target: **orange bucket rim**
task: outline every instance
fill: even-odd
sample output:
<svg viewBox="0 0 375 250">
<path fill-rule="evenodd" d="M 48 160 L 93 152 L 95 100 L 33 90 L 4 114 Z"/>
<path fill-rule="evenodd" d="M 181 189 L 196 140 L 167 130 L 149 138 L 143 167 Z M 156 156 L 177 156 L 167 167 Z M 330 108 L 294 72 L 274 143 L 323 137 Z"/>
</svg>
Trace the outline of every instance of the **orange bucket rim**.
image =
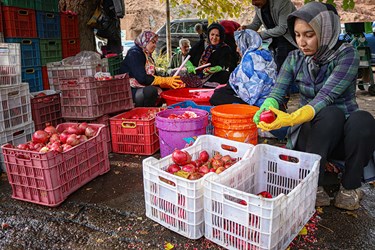
<svg viewBox="0 0 375 250">
<path fill-rule="evenodd" d="M 212 108 L 211 111 L 212 115 L 225 118 L 252 118 L 254 115 L 259 109 L 259 107 L 245 104 L 225 104 L 223 105 L 219 105 Z"/>
</svg>

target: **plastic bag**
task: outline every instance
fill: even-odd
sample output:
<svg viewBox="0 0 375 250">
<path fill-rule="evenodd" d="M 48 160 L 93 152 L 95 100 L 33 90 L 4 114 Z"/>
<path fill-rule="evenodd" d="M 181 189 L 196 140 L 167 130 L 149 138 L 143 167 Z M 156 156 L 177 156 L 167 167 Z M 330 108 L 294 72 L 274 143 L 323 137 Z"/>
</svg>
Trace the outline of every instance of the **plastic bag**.
<svg viewBox="0 0 375 250">
<path fill-rule="evenodd" d="M 101 64 L 102 60 L 101 59 L 101 55 L 96 52 L 92 51 L 82 51 L 80 52 L 74 56 L 70 57 L 68 57 L 62 60 L 62 65 L 84 65 Z"/>
</svg>

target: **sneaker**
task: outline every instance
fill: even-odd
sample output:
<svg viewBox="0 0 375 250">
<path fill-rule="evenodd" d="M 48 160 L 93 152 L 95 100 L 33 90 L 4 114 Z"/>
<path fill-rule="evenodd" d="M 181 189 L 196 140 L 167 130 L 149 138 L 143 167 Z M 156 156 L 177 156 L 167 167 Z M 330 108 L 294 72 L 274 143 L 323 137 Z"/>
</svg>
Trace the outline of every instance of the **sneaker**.
<svg viewBox="0 0 375 250">
<path fill-rule="evenodd" d="M 341 186 L 339 191 L 336 196 L 334 205 L 338 208 L 344 209 L 347 210 L 355 210 L 359 208 L 360 206 L 360 202 L 364 195 L 364 191 L 359 188 L 350 190 L 347 190 Z"/>
<path fill-rule="evenodd" d="M 329 196 L 322 186 L 318 186 L 316 200 L 316 202 L 315 206 L 317 207 L 330 206 L 330 198 Z"/>
</svg>

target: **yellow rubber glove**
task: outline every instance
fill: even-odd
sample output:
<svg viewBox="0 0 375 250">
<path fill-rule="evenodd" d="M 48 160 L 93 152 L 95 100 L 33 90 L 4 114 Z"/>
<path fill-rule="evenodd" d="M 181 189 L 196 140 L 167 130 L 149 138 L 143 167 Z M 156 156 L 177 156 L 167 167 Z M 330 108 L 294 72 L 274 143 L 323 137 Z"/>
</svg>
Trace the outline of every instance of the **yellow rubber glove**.
<svg viewBox="0 0 375 250">
<path fill-rule="evenodd" d="M 161 87 L 162 88 L 170 88 L 174 89 L 181 88 L 185 87 L 185 84 L 181 81 L 180 76 L 165 77 L 155 76 L 154 75 L 154 80 L 152 84 L 153 85 L 157 85 Z"/>
<path fill-rule="evenodd" d="M 258 127 L 259 128 L 260 128 L 264 131 L 268 131 L 278 129 L 282 127 L 298 125 L 312 120 L 313 119 L 315 115 L 315 111 L 313 107 L 309 105 L 305 105 L 291 114 L 286 113 L 277 109 L 270 107 L 270 110 L 275 113 L 277 117 L 275 121 L 271 123 L 259 122 Z"/>
</svg>

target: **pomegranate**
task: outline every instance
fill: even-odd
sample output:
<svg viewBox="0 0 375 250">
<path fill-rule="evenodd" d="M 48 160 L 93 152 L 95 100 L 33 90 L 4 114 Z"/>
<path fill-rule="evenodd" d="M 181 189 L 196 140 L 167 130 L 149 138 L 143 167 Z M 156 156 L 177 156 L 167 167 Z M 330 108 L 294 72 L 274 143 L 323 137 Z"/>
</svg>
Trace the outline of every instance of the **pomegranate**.
<svg viewBox="0 0 375 250">
<path fill-rule="evenodd" d="M 209 173 L 210 170 L 207 165 L 201 165 L 203 166 L 199 167 L 198 172 L 202 173 L 203 175 Z"/>
<path fill-rule="evenodd" d="M 176 172 L 181 170 L 181 168 L 176 164 L 172 164 L 170 165 L 169 165 L 166 171 L 172 174 L 174 174 Z"/>
<path fill-rule="evenodd" d="M 86 128 L 88 127 L 88 123 L 87 122 L 83 122 L 78 125 L 79 133 L 80 135 L 84 135 L 85 133 Z"/>
<path fill-rule="evenodd" d="M 209 155 L 207 151 L 205 150 L 204 150 L 200 152 L 199 155 L 198 159 L 203 162 L 207 162 L 209 158 Z"/>
<path fill-rule="evenodd" d="M 65 144 L 68 137 L 69 137 L 69 133 L 65 130 L 60 134 L 59 138 L 61 142 L 61 143 Z"/>
<path fill-rule="evenodd" d="M 49 137 L 48 133 L 43 130 L 37 130 L 37 131 L 33 133 L 32 137 L 32 141 L 35 143 L 41 143 L 45 144 L 48 141 Z"/>
<path fill-rule="evenodd" d="M 260 121 L 262 121 L 266 123 L 272 123 L 276 118 L 276 117 L 275 113 L 270 110 L 265 110 L 267 111 L 263 111 L 260 115 Z"/>
<path fill-rule="evenodd" d="M 85 133 L 86 137 L 89 138 L 90 138 L 96 135 L 96 132 L 92 127 L 88 126 L 87 128 L 86 126 Z"/>
<path fill-rule="evenodd" d="M 26 142 L 25 144 L 20 144 L 16 147 L 19 149 L 24 150 L 30 150 L 29 146 Z"/>
<path fill-rule="evenodd" d="M 73 146 L 75 146 L 79 144 L 80 143 L 79 139 L 78 139 L 76 134 L 73 134 L 69 135 L 69 136 L 66 141 L 66 144 Z"/>
<path fill-rule="evenodd" d="M 51 135 L 49 139 L 50 142 L 52 143 L 56 142 L 60 142 L 60 136 L 56 133 L 55 133 Z"/>
<path fill-rule="evenodd" d="M 190 180 L 196 180 L 200 179 L 203 175 L 201 173 L 197 172 L 194 172 L 192 173 L 188 176 L 189 181 Z"/>
<path fill-rule="evenodd" d="M 80 129 L 79 130 L 78 125 L 71 125 L 73 126 L 68 126 L 67 130 L 66 130 L 68 134 L 74 134 L 79 135 Z"/>
<path fill-rule="evenodd" d="M 223 172 L 224 170 L 225 172 L 225 167 L 218 167 L 215 172 L 215 173 L 219 174 Z"/>
<path fill-rule="evenodd" d="M 53 135 L 51 134 L 55 134 L 57 133 L 57 129 L 49 123 L 46 123 L 46 128 L 45 126 L 44 131 L 48 133 L 49 136 Z"/>
<path fill-rule="evenodd" d="M 214 169 L 218 169 L 220 167 L 224 167 L 224 162 L 220 159 L 214 159 L 216 158 L 212 159 L 212 160 L 211 164 Z"/>
<path fill-rule="evenodd" d="M 178 165 L 181 166 L 191 162 L 191 156 L 188 152 L 182 151 L 178 149 L 176 149 L 172 154 L 172 161 Z"/>
<path fill-rule="evenodd" d="M 181 169 L 186 172 L 191 173 L 196 172 L 196 168 L 193 164 L 189 163 L 183 166 L 182 167 Z"/>
<path fill-rule="evenodd" d="M 223 162 L 226 163 L 232 161 L 232 160 L 231 156 L 227 155 L 223 156 L 222 156 L 221 160 L 225 161 Z"/>
</svg>

